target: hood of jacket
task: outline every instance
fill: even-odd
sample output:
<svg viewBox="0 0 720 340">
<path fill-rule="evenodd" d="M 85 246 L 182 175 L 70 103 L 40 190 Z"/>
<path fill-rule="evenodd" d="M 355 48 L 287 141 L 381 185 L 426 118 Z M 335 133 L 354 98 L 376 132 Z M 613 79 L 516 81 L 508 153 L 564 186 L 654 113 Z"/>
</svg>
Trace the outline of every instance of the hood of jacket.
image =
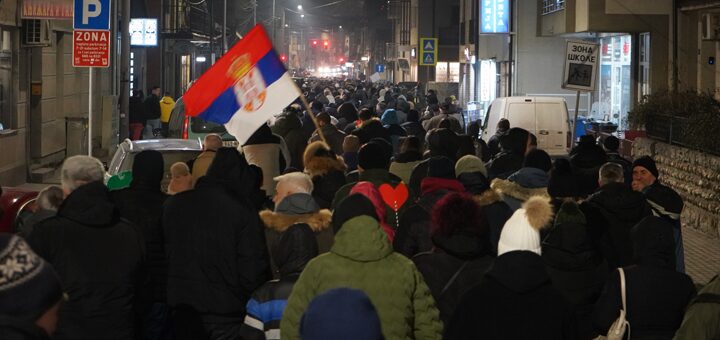
<svg viewBox="0 0 720 340">
<path fill-rule="evenodd" d="M 109 191 L 102 181 L 96 181 L 81 186 L 76 189 L 64 200 L 59 209 L 57 215 L 79 223 L 85 225 L 99 227 L 112 225 L 119 218 L 117 209 L 111 199 Z"/>
<path fill-rule="evenodd" d="M 661 184 L 656 180 L 653 184 L 645 188 L 643 192 L 647 200 L 651 207 L 657 214 L 675 221 L 680 219 L 680 216 L 684 206 L 682 199 L 677 192 L 666 186 Z"/>
<path fill-rule="evenodd" d="M 593 144 L 584 145 L 582 144 L 576 147 L 576 149 L 571 152 L 571 164 L 575 167 L 585 169 L 593 169 L 602 166 L 607 160 L 607 156 L 604 150 L 600 146 Z"/>
<path fill-rule="evenodd" d="M 507 178 L 508 180 L 513 182 L 523 187 L 532 189 L 537 188 L 546 188 L 548 184 L 549 179 L 549 175 L 543 170 L 531 167 L 524 167 L 519 170 Z"/>
<path fill-rule="evenodd" d="M 394 109 L 386 109 L 381 118 L 381 120 L 382 124 L 386 126 L 391 125 L 398 125 L 399 121 L 396 110 Z"/>
<path fill-rule="evenodd" d="M 160 101 L 161 104 L 171 105 L 175 104 L 175 102 L 172 98 L 168 96 L 164 96 Z"/>
<path fill-rule="evenodd" d="M 525 130 L 520 128 L 512 128 L 505 134 L 500 136 L 500 142 L 501 148 L 503 152 L 518 155 L 524 156 L 526 151 L 529 133 Z"/>
<path fill-rule="evenodd" d="M 252 172 L 248 170 L 249 166 L 244 156 L 239 153 L 236 149 L 230 148 L 222 148 L 217 151 L 213 161 L 207 170 L 206 175 L 200 178 L 196 184 L 196 188 L 211 187 L 220 187 L 237 197 L 246 197 L 249 192 L 256 189 L 257 183 L 257 178 Z"/>
<path fill-rule="evenodd" d="M 300 274 L 309 261 L 318 255 L 319 251 L 315 235 L 308 225 L 300 223 L 292 225 L 283 233 L 274 249 L 272 251 L 273 258 L 279 270 L 281 278 L 282 277 L 292 274 Z"/>
<path fill-rule="evenodd" d="M 596 251 L 588 234 L 586 224 L 586 220 L 584 215 L 580 210 L 577 204 L 573 202 L 565 202 L 560 208 L 556 217 L 554 226 L 542 243 L 542 257 L 549 266 L 562 270 L 573 271 L 589 270 L 595 268 L 602 260 L 600 254 Z"/>
<path fill-rule="evenodd" d="M 341 104 L 338 108 L 338 115 L 343 118 L 345 118 L 346 122 L 349 123 L 356 121 L 358 119 L 357 112 L 357 111 L 353 104 L 349 102 Z"/>
<path fill-rule="evenodd" d="M 653 216 L 647 216 L 631 230 L 631 237 L 633 244 L 634 258 L 638 265 L 651 266 L 674 270 L 676 262 L 675 257 L 675 244 L 673 232 L 673 225 L 664 218 Z"/>
<path fill-rule="evenodd" d="M 271 130 L 274 133 L 284 137 L 288 135 L 292 130 L 298 130 L 302 128 L 302 123 L 299 116 L 298 117 L 296 113 L 290 112 L 279 117 L 275 122 Z"/>
<path fill-rule="evenodd" d="M 482 207 L 490 205 L 502 201 L 502 198 L 498 192 L 493 189 L 489 188 L 487 190 L 474 196 L 475 201 Z"/>
<path fill-rule="evenodd" d="M 493 265 L 486 275 L 512 291 L 516 293 L 522 294 L 531 292 L 545 285 L 550 283 L 550 278 L 545 269 L 545 265 L 540 255 L 529 251 L 512 251 L 499 256 L 495 260 Z"/>
<path fill-rule="evenodd" d="M 643 217 L 648 215 L 649 210 L 645 196 L 642 193 L 634 191 L 631 187 L 623 183 L 611 183 L 602 187 L 594 194 L 588 198 L 588 202 L 592 204 L 600 207 L 620 221 L 638 221 Z"/>
<path fill-rule="evenodd" d="M 522 186 L 515 182 L 508 180 L 498 179 L 494 179 L 491 184 L 491 188 L 504 195 L 517 199 L 521 201 L 525 201 L 533 196 L 538 196 L 549 197 L 546 187 L 536 188 L 527 188 Z"/>
<path fill-rule="evenodd" d="M 331 249 L 331 252 L 340 256 L 359 262 L 371 262 L 378 261 L 387 257 L 394 251 L 386 234 L 381 228 L 377 220 L 369 216 L 359 216 L 351 219 L 344 223 L 341 229 L 335 236 L 335 242 Z"/>
<path fill-rule="evenodd" d="M 462 183 L 466 191 L 474 195 L 479 195 L 487 191 L 490 187 L 490 183 L 487 178 L 480 172 L 470 172 L 468 173 L 463 173 L 458 176 L 458 180 Z"/>
<path fill-rule="evenodd" d="M 429 131 L 426 138 L 429 152 L 431 156 L 444 156 L 452 160 L 457 159 L 457 154 L 460 144 L 457 134 L 449 129 L 443 128 L 437 128 Z"/>
<path fill-rule="evenodd" d="M 325 156 L 314 156 L 308 157 L 306 149 L 306 160 L 304 164 L 305 168 L 305 171 L 310 177 L 323 176 L 334 171 L 339 171 L 344 173 L 347 169 L 347 166 L 342 158 L 338 157 L 333 158 Z"/>
<path fill-rule="evenodd" d="M 292 225 L 300 223 L 307 224 L 313 232 L 320 232 L 330 227 L 332 219 L 332 212 L 327 209 L 322 209 L 317 212 L 293 215 L 270 211 L 271 210 L 264 210 L 259 213 L 259 215 L 265 226 L 269 229 L 279 232 L 284 232 Z"/>
<path fill-rule="evenodd" d="M 132 180 L 131 187 L 142 187 L 157 191 L 161 191 L 161 184 L 164 174 L 164 160 L 162 155 L 159 151 L 153 150 L 147 150 L 139 153 L 135 156 L 132 168 Z"/>
<path fill-rule="evenodd" d="M 279 213 L 291 215 L 295 215 L 313 213 L 321 209 L 311 194 L 304 193 L 295 193 L 285 197 L 282 201 L 277 204 L 275 211 Z"/>
<path fill-rule="evenodd" d="M 465 260 L 470 260 L 491 254 L 490 253 L 490 246 L 488 240 L 482 238 L 476 234 L 460 230 L 458 230 L 449 235 L 436 235 L 432 236 L 432 241 L 435 246 L 446 253 L 455 257 Z"/>
<path fill-rule="evenodd" d="M 432 177 L 427 177 L 422 179 L 421 184 L 421 189 L 422 195 L 426 195 L 433 192 L 441 190 L 451 191 L 456 192 L 464 192 L 465 190 L 464 186 L 458 180 L 452 179 Z"/>
</svg>

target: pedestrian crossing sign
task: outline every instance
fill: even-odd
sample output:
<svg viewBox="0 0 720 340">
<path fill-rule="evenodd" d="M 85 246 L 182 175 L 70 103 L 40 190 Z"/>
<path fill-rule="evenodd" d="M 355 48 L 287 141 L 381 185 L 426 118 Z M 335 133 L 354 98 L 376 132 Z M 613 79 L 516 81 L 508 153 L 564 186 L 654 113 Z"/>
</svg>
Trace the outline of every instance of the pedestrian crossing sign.
<svg viewBox="0 0 720 340">
<path fill-rule="evenodd" d="M 437 58 L 438 38 L 420 38 L 420 54 L 421 58 L 419 61 L 419 65 L 424 66 L 435 66 L 437 62 Z"/>
</svg>

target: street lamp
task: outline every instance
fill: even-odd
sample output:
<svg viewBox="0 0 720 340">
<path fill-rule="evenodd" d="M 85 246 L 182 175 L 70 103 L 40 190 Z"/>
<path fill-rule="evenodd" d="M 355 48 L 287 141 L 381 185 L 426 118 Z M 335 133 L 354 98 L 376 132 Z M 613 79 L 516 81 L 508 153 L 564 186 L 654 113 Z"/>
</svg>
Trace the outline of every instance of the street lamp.
<svg viewBox="0 0 720 340">
<path fill-rule="evenodd" d="M 301 14 L 300 17 L 303 18 L 306 16 L 303 14 Z"/>
<path fill-rule="evenodd" d="M 298 4 L 297 9 L 301 11 L 302 9 L 303 11 L 303 6 L 301 5 L 299 5 Z"/>
</svg>

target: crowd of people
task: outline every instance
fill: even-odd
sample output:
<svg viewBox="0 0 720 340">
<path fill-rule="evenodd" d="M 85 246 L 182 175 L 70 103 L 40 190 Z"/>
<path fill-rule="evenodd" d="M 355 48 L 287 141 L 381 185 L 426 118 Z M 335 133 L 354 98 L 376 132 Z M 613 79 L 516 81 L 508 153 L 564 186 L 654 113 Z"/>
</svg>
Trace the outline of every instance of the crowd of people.
<svg viewBox="0 0 720 340">
<path fill-rule="evenodd" d="M 619 321 L 629 322 L 625 335 L 638 339 L 713 339 L 720 336 L 717 300 L 720 282 L 717 278 L 696 295 L 696 287 L 684 271 L 680 214 L 684 204 L 679 195 L 658 180 L 662 177 L 653 159 L 644 155 L 631 162 L 618 155 L 619 140 L 611 136 L 600 142 L 584 136 L 567 158 L 551 159 L 531 133 L 503 119 L 488 144 L 478 138 L 479 122 L 463 126 L 451 97 L 440 104 L 432 92 L 425 99 L 427 110 L 418 110 L 412 92 L 395 86 L 326 86 L 319 82 L 303 88 L 312 104 L 309 112 L 294 103 L 237 149 L 223 147 L 219 135 L 207 135 L 203 152 L 191 162 L 172 164 L 169 191 L 161 191 L 164 163 L 161 153 L 147 149 L 135 155 L 131 187 L 110 192 L 103 183 L 104 167 L 95 157 L 75 156 L 64 160 L 61 185 L 40 193 L 41 212 L 17 236 L 0 234 L 0 339 L 245 339 L 593 339 L 615 330 Z"/>
</svg>

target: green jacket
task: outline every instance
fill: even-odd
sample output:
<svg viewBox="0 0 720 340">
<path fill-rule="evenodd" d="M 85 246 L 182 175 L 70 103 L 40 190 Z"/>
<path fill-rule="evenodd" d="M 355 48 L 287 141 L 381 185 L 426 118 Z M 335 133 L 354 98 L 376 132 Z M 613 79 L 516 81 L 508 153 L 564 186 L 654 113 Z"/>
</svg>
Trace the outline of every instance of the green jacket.
<svg viewBox="0 0 720 340">
<path fill-rule="evenodd" d="M 335 242 L 330 252 L 313 259 L 304 270 L 294 287 L 283 315 L 281 330 L 283 340 L 299 339 L 299 326 L 302 315 L 312 299 L 316 296 L 330 289 L 341 287 L 348 287 L 362 290 L 369 296 L 377 311 L 380 319 L 384 337 L 389 340 L 404 339 L 441 339 L 442 323 L 431 292 L 413 263 L 405 257 L 393 252 L 392 246 L 376 220 L 367 216 L 360 216 L 347 221 L 335 236 Z"/>
<path fill-rule="evenodd" d="M 699 292 L 686 311 L 683 321 L 674 338 L 676 340 L 708 340 L 720 338 L 720 275 L 718 275 Z"/>
</svg>

